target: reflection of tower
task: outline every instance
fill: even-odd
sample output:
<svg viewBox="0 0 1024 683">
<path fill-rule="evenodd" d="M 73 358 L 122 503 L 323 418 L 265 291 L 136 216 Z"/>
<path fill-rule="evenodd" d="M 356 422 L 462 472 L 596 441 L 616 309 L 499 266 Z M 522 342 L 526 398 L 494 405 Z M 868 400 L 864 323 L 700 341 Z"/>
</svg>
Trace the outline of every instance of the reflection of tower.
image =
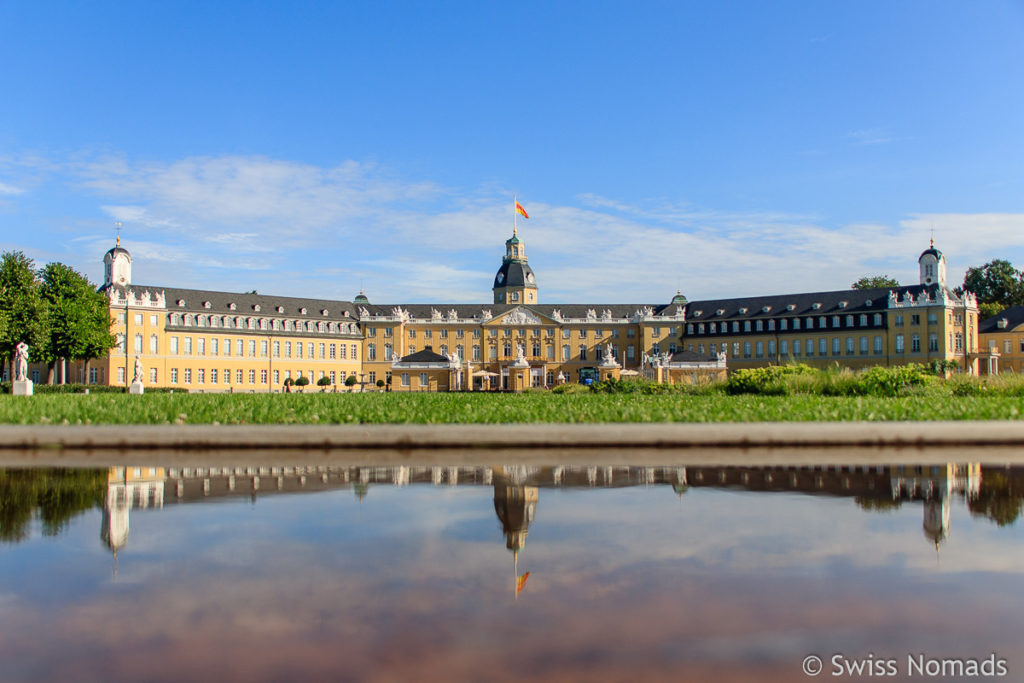
<svg viewBox="0 0 1024 683">
<path fill-rule="evenodd" d="M 506 547 L 516 553 L 525 546 L 529 526 L 534 519 L 538 498 L 538 487 L 511 484 L 503 474 L 496 471 L 493 478 L 495 511 L 501 524 L 506 537 Z"/>
<path fill-rule="evenodd" d="M 132 507 L 162 507 L 164 490 L 164 468 L 112 467 L 108 471 L 108 483 L 102 518 L 101 539 L 114 554 L 126 544 L 129 533 L 129 512 Z"/>
<path fill-rule="evenodd" d="M 928 500 L 924 503 L 924 511 L 923 530 L 926 537 L 938 548 L 941 542 L 947 540 L 950 518 L 950 501 L 948 497 Z"/>
<path fill-rule="evenodd" d="M 529 572 L 520 577 L 518 571 L 518 553 L 524 548 L 530 524 L 534 521 L 538 499 L 538 487 L 522 484 L 526 479 L 525 468 L 507 470 L 503 468 L 493 468 L 492 473 L 492 480 L 494 488 L 494 502 L 495 510 L 506 538 L 506 547 L 513 551 L 514 583 L 514 594 L 516 598 L 525 585 Z"/>
</svg>

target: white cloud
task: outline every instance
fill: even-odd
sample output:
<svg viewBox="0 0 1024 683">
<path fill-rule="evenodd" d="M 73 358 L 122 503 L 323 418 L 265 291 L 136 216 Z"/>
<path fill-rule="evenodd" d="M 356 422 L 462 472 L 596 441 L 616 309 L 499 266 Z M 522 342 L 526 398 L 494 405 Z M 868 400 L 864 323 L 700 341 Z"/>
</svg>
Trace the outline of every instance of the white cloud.
<svg viewBox="0 0 1024 683">
<path fill-rule="evenodd" d="M 877 145 L 889 143 L 897 140 L 888 131 L 886 128 L 879 127 L 854 130 L 847 133 L 847 138 L 852 140 L 856 145 L 867 146 Z"/>
<path fill-rule="evenodd" d="M 70 264 L 94 274 L 111 238 L 114 219 L 125 223 L 122 239 L 135 255 L 135 279 L 139 282 L 201 288 L 266 291 L 285 295 L 351 298 L 362 286 L 373 302 L 486 302 L 513 223 L 511 192 L 491 185 L 469 190 L 398 178 L 378 165 L 348 162 L 328 167 L 256 156 L 194 157 L 166 163 L 144 163 L 112 156 L 75 159 L 56 171 L 53 161 L 26 166 L 31 173 L 55 174 L 68 181 L 78 201 L 91 200 L 112 222 L 83 221 L 63 234 Z M 585 192 L 566 204 L 540 197 L 520 197 L 532 217 L 518 221 L 544 302 L 655 303 L 667 301 L 678 287 L 691 299 L 842 289 L 862 276 L 886 273 L 906 283 L 917 282 L 917 255 L 926 247 L 931 230 L 949 260 L 949 282 L 959 283 L 966 268 L 998 257 L 1014 260 L 1024 245 L 1024 214 L 915 213 L 891 223 L 829 225 L 823 217 L 770 210 L 744 211 L 698 206 L 680 199 L 627 200 Z M 871 129 L 850 136 L 862 140 L 884 137 L 885 130 Z M 110 238 L 83 238 L 107 231 Z"/>
</svg>

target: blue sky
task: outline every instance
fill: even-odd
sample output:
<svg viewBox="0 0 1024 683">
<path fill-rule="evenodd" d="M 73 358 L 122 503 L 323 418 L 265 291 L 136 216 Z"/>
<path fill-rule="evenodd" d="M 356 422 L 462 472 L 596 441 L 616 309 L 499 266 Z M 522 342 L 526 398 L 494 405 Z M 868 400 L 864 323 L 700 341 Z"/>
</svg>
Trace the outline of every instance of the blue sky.
<svg viewBox="0 0 1024 683">
<path fill-rule="evenodd" d="M 485 302 L 511 227 L 513 193 L 532 215 L 521 227 L 544 302 L 664 302 L 680 287 L 691 299 L 844 288 L 861 275 L 887 273 L 906 283 L 917 282 L 916 259 L 933 229 L 956 283 L 967 267 L 1000 257 L 1024 265 L 1024 2 L 800 2 L 559 2 L 103 3 L 11 2 L 0 8 L 0 249 L 21 249 L 40 262 L 65 261 L 97 280 L 118 219 L 124 222 L 123 240 L 135 257 L 134 280 L 139 283 L 351 299 L 362 285 L 373 302 Z"/>
</svg>

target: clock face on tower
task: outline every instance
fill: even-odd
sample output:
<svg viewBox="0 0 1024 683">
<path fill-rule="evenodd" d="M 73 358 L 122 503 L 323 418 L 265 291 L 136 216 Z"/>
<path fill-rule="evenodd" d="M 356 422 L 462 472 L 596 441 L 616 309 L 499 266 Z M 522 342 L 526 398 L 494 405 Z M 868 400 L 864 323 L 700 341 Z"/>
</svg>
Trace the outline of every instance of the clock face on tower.
<svg viewBox="0 0 1024 683">
<path fill-rule="evenodd" d="M 527 281 L 531 283 L 533 283 L 535 278 L 533 277 L 535 276 L 531 273 L 527 275 Z"/>
<path fill-rule="evenodd" d="M 499 273 L 497 276 L 497 280 L 499 284 L 503 282 L 504 280 L 504 275 L 503 273 Z"/>
</svg>

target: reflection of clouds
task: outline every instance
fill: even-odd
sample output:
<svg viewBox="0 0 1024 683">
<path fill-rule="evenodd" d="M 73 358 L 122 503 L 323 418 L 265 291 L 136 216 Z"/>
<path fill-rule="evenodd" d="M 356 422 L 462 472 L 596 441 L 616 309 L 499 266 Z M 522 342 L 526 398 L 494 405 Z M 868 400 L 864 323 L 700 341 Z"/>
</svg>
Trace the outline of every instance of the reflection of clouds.
<svg viewBox="0 0 1024 683">
<path fill-rule="evenodd" d="M 852 499 L 692 488 L 680 498 L 667 487 L 587 491 L 540 490 L 543 513 L 533 525 L 521 559 L 532 572 L 530 587 L 513 605 L 508 589 L 511 571 L 489 488 L 373 487 L 362 504 L 347 490 L 209 505 L 170 506 L 132 516 L 132 538 L 121 557 L 120 575 L 132 583 L 97 581 L 91 590 L 53 610 L 46 594 L 0 603 L 4 621 L 19 627 L 0 641 L 0 660 L 30 666 L 13 677 L 84 680 L 81 672 L 102 672 L 103 679 L 167 678 L 420 680 L 437 678 L 583 680 L 792 680 L 800 658 L 809 651 L 980 653 L 1011 649 L 1021 622 L 1009 600 L 1020 582 L 1021 550 L 985 520 L 973 520 L 955 499 L 952 535 L 937 568 L 934 551 L 920 540 L 921 504 L 909 503 L 889 515 L 872 515 L 857 508 Z M 31 579 L 36 586 L 53 585 L 66 557 L 50 557 Z M 98 515 L 68 531 L 94 539 Z M 12 549 L 12 554 L 37 550 L 45 542 L 37 538 Z"/>
</svg>

